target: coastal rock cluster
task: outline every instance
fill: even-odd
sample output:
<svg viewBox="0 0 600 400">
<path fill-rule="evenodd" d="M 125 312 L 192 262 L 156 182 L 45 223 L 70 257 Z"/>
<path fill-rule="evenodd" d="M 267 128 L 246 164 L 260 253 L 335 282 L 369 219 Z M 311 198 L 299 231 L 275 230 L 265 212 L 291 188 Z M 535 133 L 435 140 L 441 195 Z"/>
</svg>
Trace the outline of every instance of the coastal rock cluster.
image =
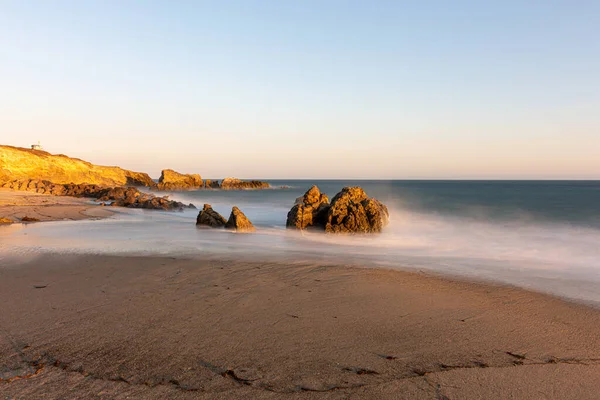
<svg viewBox="0 0 600 400">
<path fill-rule="evenodd" d="M 196 223 L 197 226 L 205 226 L 213 228 L 223 228 L 240 232 L 252 232 L 257 231 L 253 225 L 241 210 L 237 207 L 233 207 L 228 221 L 225 218 L 213 209 L 210 204 L 204 204 L 203 209 L 199 212 Z"/>
<path fill-rule="evenodd" d="M 389 213 L 386 206 L 374 198 L 369 198 L 361 187 L 345 187 L 329 202 L 327 196 L 321 193 L 317 186 L 312 186 L 303 197 L 298 198 L 295 204 L 287 215 L 286 228 L 299 229 L 315 228 L 330 233 L 380 233 L 389 221 Z"/>
<path fill-rule="evenodd" d="M 164 191 L 169 190 L 187 190 L 210 189 L 235 190 L 247 190 L 266 189 L 271 187 L 267 182 L 254 180 L 250 181 L 244 181 L 237 178 L 224 178 L 220 184 L 218 180 L 203 180 L 199 174 L 182 174 L 172 170 L 168 169 L 162 171 L 157 185 L 155 189 Z"/>
<path fill-rule="evenodd" d="M 57 184 L 43 180 L 30 179 L 22 181 L 12 181 L 4 183 L 0 187 L 8 188 L 18 190 L 61 196 L 84 197 L 94 198 L 99 201 L 104 202 L 112 206 L 120 206 L 132 208 L 158 209 L 167 210 L 180 210 L 186 208 L 195 208 L 192 204 L 186 205 L 180 202 L 170 200 L 166 197 L 158 197 L 151 194 L 142 192 L 134 187 L 108 187 L 92 184 Z"/>
</svg>

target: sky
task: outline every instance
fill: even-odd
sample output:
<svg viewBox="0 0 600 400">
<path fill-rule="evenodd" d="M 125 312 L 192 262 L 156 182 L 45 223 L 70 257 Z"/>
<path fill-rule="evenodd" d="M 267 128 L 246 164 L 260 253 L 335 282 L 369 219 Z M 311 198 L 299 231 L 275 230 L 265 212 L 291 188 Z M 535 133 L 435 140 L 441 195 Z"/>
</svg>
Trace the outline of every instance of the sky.
<svg viewBox="0 0 600 400">
<path fill-rule="evenodd" d="M 396 179 L 600 179 L 600 1 L 507 0 L 501 1 L 306 0 L 120 1 L 0 0 L 0 143 L 25 147 L 40 141 L 47 151 L 82 158 L 97 164 L 119 166 L 160 176 L 160 169 L 169 168 L 206 177 Z"/>
</svg>

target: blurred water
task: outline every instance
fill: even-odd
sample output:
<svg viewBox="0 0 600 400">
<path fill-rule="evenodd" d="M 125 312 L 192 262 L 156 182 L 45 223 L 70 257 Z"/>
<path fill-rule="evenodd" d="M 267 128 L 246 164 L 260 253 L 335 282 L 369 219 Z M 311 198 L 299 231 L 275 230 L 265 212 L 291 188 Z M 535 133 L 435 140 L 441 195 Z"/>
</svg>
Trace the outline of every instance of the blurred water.
<svg viewBox="0 0 600 400">
<path fill-rule="evenodd" d="M 203 191 L 170 193 L 172 198 L 196 204 L 200 208 L 206 201 L 227 218 L 233 205 L 239 206 L 259 230 L 256 234 L 237 234 L 220 230 L 200 229 L 195 226 L 196 209 L 177 212 L 119 209 L 114 217 L 97 221 L 54 222 L 0 228 L 0 266 L 13 257 L 25 257 L 48 252 L 104 254 L 146 254 L 194 257 L 227 257 L 239 259 L 291 262 L 311 262 L 434 271 L 440 273 L 512 284 L 586 301 L 600 302 L 600 212 L 600 184 L 596 182 L 351 182 L 329 181 L 316 182 L 331 197 L 344 186 L 358 184 L 389 206 L 392 222 L 380 236 L 335 236 L 312 232 L 301 233 L 284 229 L 286 215 L 293 203 L 314 182 L 296 181 L 273 181 L 274 186 L 286 185 L 292 188 L 257 191 Z"/>
</svg>

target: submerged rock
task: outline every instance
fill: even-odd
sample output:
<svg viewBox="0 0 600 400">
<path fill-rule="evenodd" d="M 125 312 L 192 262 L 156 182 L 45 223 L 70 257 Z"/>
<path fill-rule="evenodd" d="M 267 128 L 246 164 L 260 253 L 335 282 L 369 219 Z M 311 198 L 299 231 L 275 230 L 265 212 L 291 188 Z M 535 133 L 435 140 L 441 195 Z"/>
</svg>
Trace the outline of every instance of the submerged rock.
<svg viewBox="0 0 600 400">
<path fill-rule="evenodd" d="M 335 233 L 379 233 L 388 224 L 389 218 L 387 207 L 377 200 L 372 198 L 369 198 L 362 188 L 358 187 L 346 187 L 332 199 L 331 205 L 327 213 L 327 218 L 325 228 L 326 232 Z"/>
<path fill-rule="evenodd" d="M 311 227 L 318 227 L 324 229 L 329 205 L 328 197 L 320 192 L 319 188 L 314 184 L 304 195 L 296 200 L 296 203 L 288 213 L 287 217 L 286 226 L 288 228 L 305 229 Z"/>
<path fill-rule="evenodd" d="M 201 176 L 198 174 L 182 174 L 170 169 L 161 170 L 161 174 L 157 188 L 159 190 L 189 190 L 198 189 L 203 187 L 203 182 Z"/>
<path fill-rule="evenodd" d="M 256 228 L 253 225 L 239 208 L 234 206 L 231 213 L 230 217 L 225 226 L 226 229 L 230 229 L 235 230 L 238 232 L 255 232 Z"/>
<path fill-rule="evenodd" d="M 286 224 L 288 228 L 304 229 L 313 227 L 324 230 L 329 233 L 379 233 L 388 224 L 389 218 L 387 207 L 374 198 L 369 198 L 361 187 L 346 187 L 333 198 L 330 205 L 326 195 L 322 194 L 317 187 L 313 186 L 306 192 L 304 196 L 299 198 L 288 214 Z"/>
<path fill-rule="evenodd" d="M 203 225 L 215 228 L 219 227 L 223 227 L 227 222 L 224 217 L 214 210 L 210 204 L 204 204 L 203 208 L 200 212 L 197 218 L 196 225 Z"/>
</svg>

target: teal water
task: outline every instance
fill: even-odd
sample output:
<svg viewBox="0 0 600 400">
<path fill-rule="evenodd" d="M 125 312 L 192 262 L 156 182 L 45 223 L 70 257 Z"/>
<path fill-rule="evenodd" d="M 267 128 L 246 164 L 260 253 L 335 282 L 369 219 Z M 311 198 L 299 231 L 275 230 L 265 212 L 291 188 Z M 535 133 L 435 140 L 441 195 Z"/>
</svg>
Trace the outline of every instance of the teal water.
<svg viewBox="0 0 600 400">
<path fill-rule="evenodd" d="M 200 209 L 207 202 L 227 218 L 233 205 L 240 207 L 259 230 L 256 234 L 247 235 L 195 228 L 196 209 L 179 213 L 115 208 L 115 217 L 97 221 L 73 221 L 13 226 L 0 228 L 0 268 L 10 257 L 37 257 L 49 252 L 68 253 L 165 255 L 169 256 L 230 258 L 289 263 L 336 264 L 432 271 L 437 273 L 511 284 L 557 294 L 571 298 L 600 303 L 600 181 L 299 181 L 269 181 L 275 187 L 286 186 L 290 188 L 253 191 L 233 191 L 207 190 L 168 193 L 173 199 L 196 204 Z M 361 185 L 369 194 L 388 204 L 392 221 L 382 234 L 368 237 L 335 236 L 309 232 L 301 233 L 285 229 L 286 215 L 297 197 L 301 196 L 314 183 L 332 198 L 343 186 Z"/>
</svg>

